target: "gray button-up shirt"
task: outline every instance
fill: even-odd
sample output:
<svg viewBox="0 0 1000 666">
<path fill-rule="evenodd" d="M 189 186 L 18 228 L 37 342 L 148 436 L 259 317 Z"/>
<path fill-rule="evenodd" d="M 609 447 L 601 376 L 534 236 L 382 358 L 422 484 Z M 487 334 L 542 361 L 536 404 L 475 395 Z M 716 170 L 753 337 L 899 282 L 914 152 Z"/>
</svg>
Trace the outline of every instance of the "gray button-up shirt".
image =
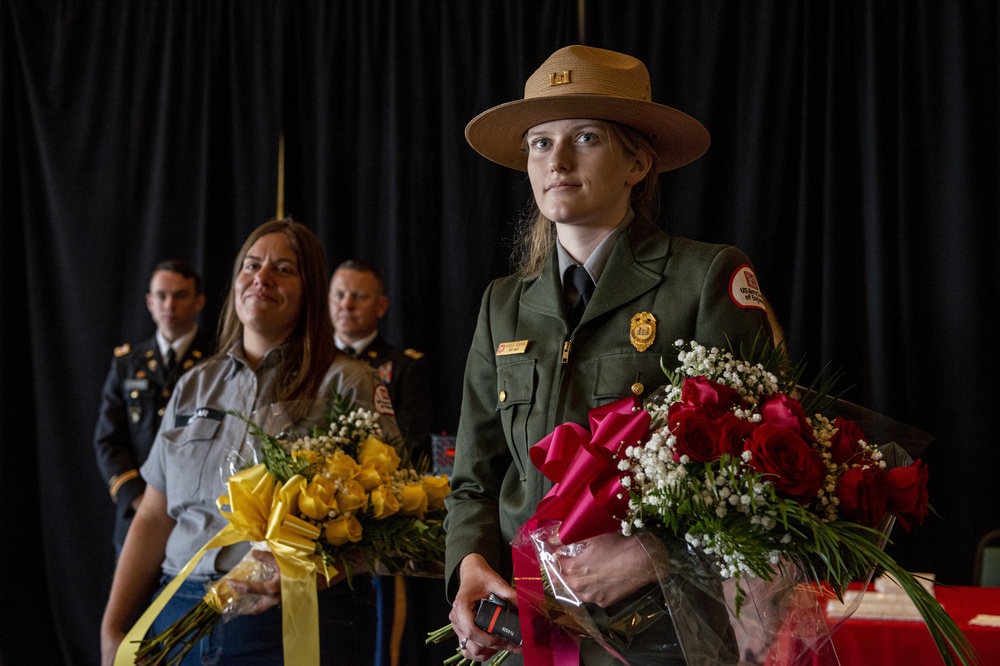
<svg viewBox="0 0 1000 666">
<path fill-rule="evenodd" d="M 169 403 L 160 429 L 149 456 L 139 471 L 147 483 L 166 496 L 168 514 L 177 522 L 167 541 L 163 572 L 175 576 L 199 549 L 228 524 L 216 506 L 216 499 L 226 492 L 226 479 L 249 463 L 257 463 L 254 441 L 244 421 L 225 412 L 233 410 L 250 417 L 270 435 L 285 431 L 303 431 L 311 424 L 320 424 L 333 389 L 359 407 L 381 412 L 383 434 L 387 442 L 401 442 L 394 417 L 386 404 L 389 398 L 376 373 L 365 364 L 340 354 L 329 368 L 319 392 L 305 419 L 292 424 L 282 404 L 261 404 L 263 396 L 269 395 L 282 357 L 281 347 L 267 353 L 255 373 L 247 364 L 240 345 L 235 345 L 224 359 L 212 359 L 185 374 L 178 383 Z M 249 548 L 248 542 L 207 551 L 192 573 L 192 579 L 206 579 L 226 572 L 242 558 Z"/>
</svg>

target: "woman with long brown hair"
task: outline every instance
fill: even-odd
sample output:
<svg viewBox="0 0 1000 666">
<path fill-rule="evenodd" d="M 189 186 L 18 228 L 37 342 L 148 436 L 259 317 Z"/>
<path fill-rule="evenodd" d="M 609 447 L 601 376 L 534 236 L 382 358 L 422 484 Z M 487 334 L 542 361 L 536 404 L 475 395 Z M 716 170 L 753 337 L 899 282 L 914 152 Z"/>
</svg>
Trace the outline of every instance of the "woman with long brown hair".
<svg viewBox="0 0 1000 666">
<path fill-rule="evenodd" d="M 122 550 L 102 624 L 102 661 L 110 665 L 127 630 L 158 588 L 172 580 L 209 539 L 227 524 L 215 505 L 236 457 L 247 456 L 248 423 L 228 413 L 231 409 L 248 416 L 271 433 L 298 431 L 322 418 L 334 391 L 359 406 L 379 413 L 386 441 L 400 441 L 387 391 L 370 367 L 336 351 L 327 310 L 325 252 L 315 233 L 300 223 L 286 219 L 269 221 L 251 232 L 235 260 L 230 290 L 220 320 L 220 352 L 182 377 L 172 396 L 148 460 L 140 471 L 148 487 Z M 186 656 L 183 664 L 283 664 L 280 573 L 268 581 L 246 588 L 261 597 L 253 612 L 221 623 Z M 337 583 L 319 594 L 321 654 L 324 663 L 369 663 L 374 649 L 374 612 L 368 580 L 354 580 L 353 589 Z M 169 626 L 204 596 L 204 582 L 219 578 L 240 561 L 250 546 L 243 543 L 208 550 L 153 623 L 153 634 Z"/>
</svg>

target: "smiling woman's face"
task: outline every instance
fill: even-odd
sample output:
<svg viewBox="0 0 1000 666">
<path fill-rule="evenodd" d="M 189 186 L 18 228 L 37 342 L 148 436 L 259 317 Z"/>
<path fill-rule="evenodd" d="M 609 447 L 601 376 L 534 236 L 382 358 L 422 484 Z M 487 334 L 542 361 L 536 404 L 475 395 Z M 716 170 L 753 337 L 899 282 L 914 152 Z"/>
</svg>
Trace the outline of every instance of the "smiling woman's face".
<svg viewBox="0 0 1000 666">
<path fill-rule="evenodd" d="M 249 249 L 234 284 L 235 307 L 237 315 L 244 327 L 244 345 L 248 353 L 261 356 L 270 349 L 280 345 L 294 332 L 302 308 L 302 280 L 296 254 L 283 233 L 271 233 L 261 237 Z"/>
</svg>

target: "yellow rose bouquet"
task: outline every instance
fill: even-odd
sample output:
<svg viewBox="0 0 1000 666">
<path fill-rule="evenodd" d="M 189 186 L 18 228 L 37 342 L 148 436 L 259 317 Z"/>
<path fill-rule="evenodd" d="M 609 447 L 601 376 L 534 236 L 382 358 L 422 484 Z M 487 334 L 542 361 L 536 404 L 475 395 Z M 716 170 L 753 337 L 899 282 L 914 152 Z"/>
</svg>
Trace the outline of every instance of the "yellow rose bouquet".
<svg viewBox="0 0 1000 666">
<path fill-rule="evenodd" d="M 327 581 L 344 572 L 350 585 L 357 570 L 392 574 L 441 574 L 444 551 L 444 498 L 450 490 L 447 476 L 421 475 L 409 465 L 403 465 L 395 449 L 383 441 L 377 413 L 353 407 L 335 393 L 323 427 L 312 427 L 308 434 L 294 439 L 285 434 L 272 435 L 237 411 L 230 414 L 245 421 L 258 443 L 261 462 L 249 465 L 227 477 L 227 494 L 218 497 L 217 505 L 230 524 L 208 542 L 185 569 L 191 568 L 206 549 L 247 541 L 254 543 L 244 559 L 222 578 L 206 585 L 206 596 L 183 617 L 157 636 L 147 637 L 134 627 L 119 651 L 116 663 L 175 664 L 219 622 L 249 611 L 257 601 L 254 595 L 240 595 L 231 588 L 229 580 L 266 581 L 274 575 L 273 567 L 253 557 L 253 550 L 271 551 L 281 573 L 283 625 L 286 663 L 319 663 L 316 576 L 323 575 Z M 168 587 L 135 625 L 140 629 L 147 628 L 173 592 Z"/>
</svg>

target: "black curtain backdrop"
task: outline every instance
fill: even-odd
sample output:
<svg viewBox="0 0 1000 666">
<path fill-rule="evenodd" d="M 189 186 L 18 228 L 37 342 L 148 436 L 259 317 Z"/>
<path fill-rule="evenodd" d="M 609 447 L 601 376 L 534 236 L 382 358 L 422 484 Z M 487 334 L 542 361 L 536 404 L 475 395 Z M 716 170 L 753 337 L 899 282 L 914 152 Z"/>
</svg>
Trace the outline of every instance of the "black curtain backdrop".
<svg viewBox="0 0 1000 666">
<path fill-rule="evenodd" d="M 279 144 L 285 138 L 284 212 L 315 228 L 326 243 L 331 265 L 355 255 L 382 265 L 392 303 L 383 331 L 391 340 L 426 351 L 433 364 L 437 428 L 455 430 L 462 373 L 482 290 L 490 279 L 508 272 L 509 239 L 529 193 L 524 176 L 487 162 L 467 147 L 461 130 L 478 111 L 522 96 L 524 79 L 553 49 L 576 42 L 631 52 L 650 66 L 654 98 L 702 119 L 714 138 L 706 157 L 662 178 L 661 224 L 670 232 L 746 249 L 798 355 L 817 372 L 826 362 L 845 371 L 845 397 L 936 436 L 926 453 L 935 515 L 909 535 L 896 531 L 890 551 L 912 570 L 935 572 L 942 583 L 969 584 L 976 540 L 1000 523 L 1000 494 L 993 479 L 1000 462 L 991 420 L 999 368 L 988 323 L 1000 300 L 991 276 L 998 262 L 998 82 L 1000 13 L 992 0 L 736 1 L 419 0 L 65 1 L 0 0 L 0 503 L 0 569 L 9 581 L 0 601 L 0 664 L 98 664 L 98 626 L 112 575 L 111 507 L 90 446 L 101 386 L 115 344 L 147 338 L 153 329 L 143 302 L 151 267 L 165 256 L 186 256 L 204 271 L 209 299 L 201 324 L 214 330 L 235 254 L 249 230 L 277 212 Z"/>
</svg>

